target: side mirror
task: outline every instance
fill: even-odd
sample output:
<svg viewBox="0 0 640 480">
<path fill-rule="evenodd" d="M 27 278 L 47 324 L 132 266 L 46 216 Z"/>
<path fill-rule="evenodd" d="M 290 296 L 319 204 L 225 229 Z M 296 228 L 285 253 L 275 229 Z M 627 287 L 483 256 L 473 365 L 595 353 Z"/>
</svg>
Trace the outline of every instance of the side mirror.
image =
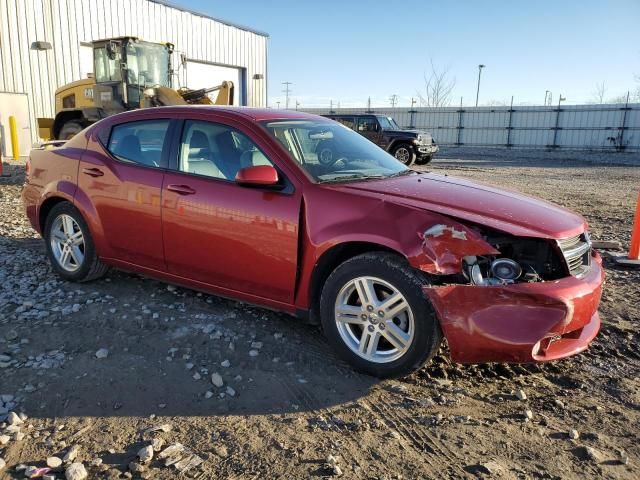
<svg viewBox="0 0 640 480">
<path fill-rule="evenodd" d="M 279 179 L 277 170 L 272 165 L 259 165 L 257 166 L 253 166 L 240 169 L 236 174 L 235 181 L 238 185 L 247 186 L 258 186 L 269 187 L 278 186 Z"/>
</svg>

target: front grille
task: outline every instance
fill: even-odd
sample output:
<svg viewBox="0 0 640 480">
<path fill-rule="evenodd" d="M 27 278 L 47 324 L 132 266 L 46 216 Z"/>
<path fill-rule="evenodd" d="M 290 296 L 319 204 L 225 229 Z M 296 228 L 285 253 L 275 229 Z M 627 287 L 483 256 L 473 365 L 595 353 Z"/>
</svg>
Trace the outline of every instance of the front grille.
<svg viewBox="0 0 640 480">
<path fill-rule="evenodd" d="M 574 276 L 580 277 L 589 271 L 591 258 L 591 245 L 587 232 L 582 233 L 582 234 L 563 239 L 557 240 L 558 245 L 562 251 L 569 273 Z"/>
</svg>

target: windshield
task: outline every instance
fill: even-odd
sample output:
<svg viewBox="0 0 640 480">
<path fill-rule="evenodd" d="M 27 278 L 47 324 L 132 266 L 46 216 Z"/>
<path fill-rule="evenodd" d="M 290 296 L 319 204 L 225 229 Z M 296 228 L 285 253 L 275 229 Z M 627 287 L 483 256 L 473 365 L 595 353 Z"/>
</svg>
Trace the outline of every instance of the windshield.
<svg viewBox="0 0 640 480">
<path fill-rule="evenodd" d="M 383 130 L 400 130 L 400 128 L 392 117 L 378 116 L 377 118 L 380 125 Z"/>
<path fill-rule="evenodd" d="M 126 56 L 128 83 L 132 85 L 139 85 L 144 87 L 163 86 L 169 87 L 169 52 L 165 45 L 140 42 L 131 42 L 127 45 L 126 52 Z"/>
<path fill-rule="evenodd" d="M 282 120 L 278 121 L 263 122 L 269 133 L 277 139 L 297 162 L 318 182 L 327 182 L 357 181 L 361 179 L 383 178 L 412 173 L 407 167 L 383 150 L 359 134 L 336 122 Z"/>
</svg>

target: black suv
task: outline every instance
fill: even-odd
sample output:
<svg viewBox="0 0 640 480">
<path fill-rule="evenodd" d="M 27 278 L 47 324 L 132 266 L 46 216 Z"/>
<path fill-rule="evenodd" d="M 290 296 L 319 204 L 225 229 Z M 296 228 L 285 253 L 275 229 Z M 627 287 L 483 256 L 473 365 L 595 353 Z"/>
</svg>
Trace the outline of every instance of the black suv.
<svg viewBox="0 0 640 480">
<path fill-rule="evenodd" d="M 364 114 L 356 114 L 350 115 L 346 114 L 336 115 L 325 115 L 325 116 L 340 123 L 357 132 L 390 153 L 397 159 L 407 165 L 411 165 L 415 161 L 419 166 L 429 163 L 434 155 L 439 149 L 430 133 L 424 131 L 403 129 L 399 127 L 393 118 L 384 115 Z"/>
</svg>

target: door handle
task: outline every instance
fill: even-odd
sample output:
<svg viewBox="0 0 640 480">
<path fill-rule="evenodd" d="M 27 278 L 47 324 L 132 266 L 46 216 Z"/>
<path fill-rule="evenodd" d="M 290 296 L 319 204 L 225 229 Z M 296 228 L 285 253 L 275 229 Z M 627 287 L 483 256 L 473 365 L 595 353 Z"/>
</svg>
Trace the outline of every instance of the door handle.
<svg viewBox="0 0 640 480">
<path fill-rule="evenodd" d="M 167 190 L 178 193 L 178 194 L 183 195 L 191 195 L 196 193 L 196 190 L 195 190 L 187 185 L 183 185 L 171 184 L 167 186 Z"/>
<path fill-rule="evenodd" d="M 83 173 L 93 177 L 100 177 L 104 175 L 104 174 L 101 169 L 95 168 L 83 168 Z"/>
</svg>

